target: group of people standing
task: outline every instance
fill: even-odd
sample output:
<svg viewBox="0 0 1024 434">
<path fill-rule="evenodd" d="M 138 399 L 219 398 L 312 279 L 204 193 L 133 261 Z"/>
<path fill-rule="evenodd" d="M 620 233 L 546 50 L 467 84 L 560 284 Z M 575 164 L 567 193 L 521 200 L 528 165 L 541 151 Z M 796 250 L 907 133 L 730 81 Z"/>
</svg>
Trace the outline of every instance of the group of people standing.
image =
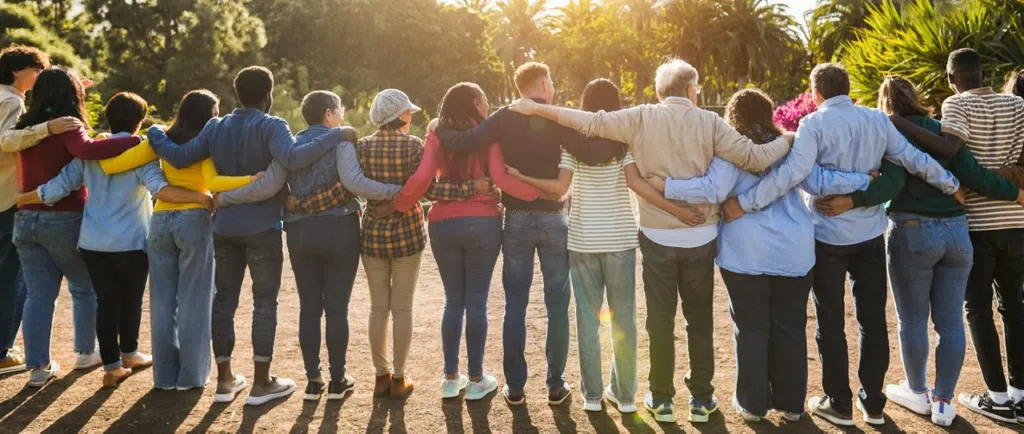
<svg viewBox="0 0 1024 434">
<path fill-rule="evenodd" d="M 274 75 L 262 66 L 243 69 L 233 81 L 240 107 L 220 118 L 218 96 L 201 89 L 183 96 L 170 127 L 150 127 L 145 141 L 136 135 L 149 111 L 145 100 L 129 92 L 117 93 L 104 108 L 111 134 L 91 140 L 83 94 L 90 83 L 33 48 L 17 46 L 0 51 L 0 177 L 4 178 L 0 229 L 0 374 L 31 370 L 29 386 L 42 387 L 62 369 L 49 355 L 52 316 L 61 281 L 66 276 L 73 303 L 76 369 L 104 368 L 104 386 L 114 386 L 138 369 L 152 365 L 155 389 L 178 391 L 205 387 L 216 363 L 216 402 L 229 402 L 248 387 L 247 405 L 259 405 L 294 393 L 296 382 L 271 374 L 283 259 L 283 230 L 300 297 L 299 340 L 306 373 L 305 399 L 344 399 L 357 381 L 346 372 L 350 299 L 361 260 L 370 294 L 368 341 L 376 374 L 373 396 L 403 399 L 415 389 L 406 371 L 413 334 L 414 297 L 427 237 L 444 286 L 441 397 L 480 400 L 498 389 L 498 380 L 484 369 L 491 278 L 501 252 L 505 307 L 502 326 L 504 398 L 511 406 L 526 402 L 526 312 L 537 258 L 543 275 L 547 401 L 559 406 L 573 394 L 564 374 L 568 356 L 570 296 L 575 298 L 582 399 L 586 411 L 602 411 L 605 400 L 624 412 L 637 412 L 636 248 L 640 248 L 649 339 L 650 387 L 641 404 L 658 422 L 674 422 L 675 318 L 680 303 L 687 327 L 689 421 L 704 422 L 719 408 L 714 389 L 713 295 L 716 262 L 728 290 L 734 327 L 737 386 L 730 403 L 747 421 L 756 422 L 774 410 L 793 423 L 808 411 L 838 425 L 853 425 L 854 406 L 869 424 L 882 424 L 887 398 L 946 427 L 956 418 L 953 395 L 965 354 L 964 305 L 988 391 L 959 396 L 959 404 L 1003 422 L 1024 421 L 1024 197 L 1021 158 L 1024 136 L 1024 80 L 1015 76 L 1002 95 L 985 87 L 979 54 L 959 49 L 949 57 L 949 80 L 957 94 L 944 102 L 940 124 L 906 78 L 887 76 L 879 91 L 879 110 L 858 106 L 849 98 L 850 78 L 840 64 L 821 64 L 811 72 L 810 84 L 819 109 L 789 133 L 772 122 L 773 101 L 753 88 L 732 96 L 723 117 L 694 106 L 701 89 L 697 70 L 675 59 L 658 67 L 654 84 L 659 103 L 622 108 L 618 89 L 607 79 L 594 80 L 583 91 L 580 110 L 551 106 L 555 92 L 548 66 L 531 61 L 514 73 L 521 99 L 492 113 L 480 86 L 461 82 L 448 90 L 424 141 L 408 133 L 413 114 L 420 110 L 401 90 L 380 91 L 369 109 L 376 132 L 364 138 L 344 125 L 344 107 L 336 94 L 319 90 L 304 97 L 301 110 L 308 127 L 294 137 L 285 121 L 271 115 Z M 232 368 L 236 313 L 246 268 L 252 277 L 252 383 Z M 813 294 L 825 396 L 807 398 L 806 304 Z M 849 277 L 860 328 L 860 391 L 851 392 L 844 303 Z M 896 303 L 905 382 L 888 386 L 887 281 Z M 138 334 L 147 279 L 149 283 L 152 357 L 139 352 Z M 605 387 L 599 329 L 605 311 L 612 325 L 612 370 Z M 1006 382 L 992 308 L 994 293 L 1003 319 L 1010 376 Z M 929 314 L 938 334 L 934 388 L 927 383 Z M 469 371 L 460 374 L 460 347 L 464 328 Z M 320 342 L 327 341 L 329 377 L 321 373 Z M 13 347 L 23 317 L 24 352 Z M 424 222 L 423 198 L 433 202 Z"/>
</svg>

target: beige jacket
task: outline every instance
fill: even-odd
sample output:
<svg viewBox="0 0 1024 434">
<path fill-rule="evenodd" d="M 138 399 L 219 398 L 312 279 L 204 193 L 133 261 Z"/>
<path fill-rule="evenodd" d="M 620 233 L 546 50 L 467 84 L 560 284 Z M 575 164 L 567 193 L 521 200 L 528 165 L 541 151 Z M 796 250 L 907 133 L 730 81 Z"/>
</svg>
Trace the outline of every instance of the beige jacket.
<svg viewBox="0 0 1024 434">
<path fill-rule="evenodd" d="M 13 130 L 16 123 L 25 110 L 24 101 L 24 95 L 14 87 L 7 85 L 0 85 L 0 152 L 0 196 L 0 211 L 4 211 L 14 206 L 16 196 L 19 192 L 19 186 L 17 176 L 17 157 L 16 152 L 34 146 L 41 140 L 49 135 L 46 123 L 19 130 Z"/>
<path fill-rule="evenodd" d="M 715 113 L 695 107 L 689 99 L 671 97 L 659 104 L 648 104 L 613 112 L 590 113 L 577 111 L 565 112 L 558 119 L 559 123 L 588 135 L 619 141 L 629 145 L 638 169 L 643 176 L 655 176 L 664 178 L 687 179 L 705 175 L 714 155 L 724 159 L 747 171 L 756 172 L 764 170 L 788 153 L 791 144 L 783 137 L 764 145 L 758 145 L 740 134 Z M 640 226 L 657 229 L 677 229 L 689 227 L 674 216 L 640 199 Z M 693 205 L 708 216 L 705 225 L 717 224 L 719 220 L 719 205 Z"/>
</svg>

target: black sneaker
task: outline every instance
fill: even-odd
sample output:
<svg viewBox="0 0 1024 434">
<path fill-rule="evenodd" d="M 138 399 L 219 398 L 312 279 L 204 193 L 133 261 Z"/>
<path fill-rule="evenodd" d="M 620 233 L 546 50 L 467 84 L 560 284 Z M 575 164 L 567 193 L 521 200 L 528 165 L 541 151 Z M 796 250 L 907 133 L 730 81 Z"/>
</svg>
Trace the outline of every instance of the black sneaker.
<svg viewBox="0 0 1024 434">
<path fill-rule="evenodd" d="M 332 380 L 328 386 L 328 400 L 340 400 L 345 398 L 349 394 L 353 392 L 355 387 L 355 380 L 347 374 L 341 381 Z"/>
<path fill-rule="evenodd" d="M 1009 423 L 1016 423 L 1018 420 L 1018 415 L 1012 402 L 998 403 L 994 402 L 990 395 L 987 393 L 965 394 L 959 394 L 959 402 L 967 408 L 973 411 L 998 421 Z"/>
<path fill-rule="evenodd" d="M 325 384 L 321 382 L 315 381 L 309 381 L 305 390 L 304 399 L 308 401 L 318 401 L 325 388 Z"/>
<path fill-rule="evenodd" d="M 571 386 L 567 383 L 563 382 L 563 384 L 559 387 L 549 390 L 549 405 L 555 406 L 556 405 L 560 405 L 566 401 L 571 394 Z"/>
<path fill-rule="evenodd" d="M 1014 405 L 1014 409 L 1016 417 L 1018 423 L 1024 424 L 1024 400 L 1021 400 Z"/>
<path fill-rule="evenodd" d="M 503 396 L 507 403 L 511 406 L 517 406 L 521 405 L 525 403 L 525 395 L 523 391 L 516 392 L 512 392 L 506 384 L 503 388 Z"/>
</svg>

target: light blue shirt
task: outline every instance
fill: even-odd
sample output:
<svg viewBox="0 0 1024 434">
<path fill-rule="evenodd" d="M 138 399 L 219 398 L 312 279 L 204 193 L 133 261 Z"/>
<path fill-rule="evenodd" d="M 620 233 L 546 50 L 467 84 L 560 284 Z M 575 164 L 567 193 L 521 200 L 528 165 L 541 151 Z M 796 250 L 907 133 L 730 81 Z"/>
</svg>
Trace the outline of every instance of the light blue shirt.
<svg viewBox="0 0 1024 434">
<path fill-rule="evenodd" d="M 37 191 L 43 203 L 51 206 L 84 184 L 88 190 L 88 197 L 84 209 L 78 247 L 82 249 L 105 252 L 118 252 L 144 250 L 153 211 L 152 196 L 168 185 L 157 160 L 130 171 L 114 175 L 105 175 L 98 161 L 86 161 L 76 158 L 62 169 L 57 176 L 39 187 Z M 113 137 L 121 137 L 125 135 L 119 133 Z"/>
<path fill-rule="evenodd" d="M 822 103 L 816 112 L 809 115 L 800 122 L 793 148 L 780 166 L 763 177 L 757 185 L 738 196 L 741 207 L 749 212 L 764 208 L 807 179 L 816 161 L 823 169 L 852 173 L 868 173 L 879 169 L 883 157 L 905 168 L 909 173 L 922 179 L 947 194 L 953 194 L 959 187 L 958 180 L 930 156 L 911 145 L 895 127 L 884 113 L 874 109 L 854 105 L 850 97 L 844 95 L 832 98 Z M 821 216 L 811 207 L 817 240 L 834 245 L 853 245 L 881 236 L 887 225 L 885 213 L 882 206 L 853 209 L 836 217 Z M 808 204 L 823 195 L 804 184 L 810 195 L 807 199 Z"/>
<path fill-rule="evenodd" d="M 759 211 L 749 213 L 730 223 L 721 222 L 718 243 L 719 252 L 716 261 L 719 267 L 737 273 L 753 275 L 768 275 L 798 277 L 806 275 L 815 265 L 814 240 L 814 228 L 811 214 L 798 188 L 791 188 L 780 198 Z M 721 203 L 730 197 L 741 196 L 759 184 L 761 179 L 715 156 L 705 175 L 687 180 L 666 179 L 665 198 L 697 204 Z M 823 195 L 847 194 L 867 188 L 871 180 L 867 174 L 832 171 L 815 167 L 813 176 L 809 177 L 807 185 L 817 193 Z M 777 161 L 769 173 L 777 172 L 783 163 Z"/>
</svg>

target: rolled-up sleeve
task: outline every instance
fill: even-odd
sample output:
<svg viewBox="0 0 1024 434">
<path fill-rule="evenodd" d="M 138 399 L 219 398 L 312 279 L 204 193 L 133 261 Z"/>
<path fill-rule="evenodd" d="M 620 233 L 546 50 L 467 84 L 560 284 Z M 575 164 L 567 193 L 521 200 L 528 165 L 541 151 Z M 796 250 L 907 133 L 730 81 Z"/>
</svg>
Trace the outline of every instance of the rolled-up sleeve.
<svg viewBox="0 0 1024 434">
<path fill-rule="evenodd" d="M 0 150 L 7 152 L 16 152 L 33 147 L 40 141 L 50 135 L 48 129 L 47 124 L 43 123 L 21 129 L 14 129 L 23 110 L 23 102 L 15 98 L 8 98 L 0 101 Z"/>
</svg>

